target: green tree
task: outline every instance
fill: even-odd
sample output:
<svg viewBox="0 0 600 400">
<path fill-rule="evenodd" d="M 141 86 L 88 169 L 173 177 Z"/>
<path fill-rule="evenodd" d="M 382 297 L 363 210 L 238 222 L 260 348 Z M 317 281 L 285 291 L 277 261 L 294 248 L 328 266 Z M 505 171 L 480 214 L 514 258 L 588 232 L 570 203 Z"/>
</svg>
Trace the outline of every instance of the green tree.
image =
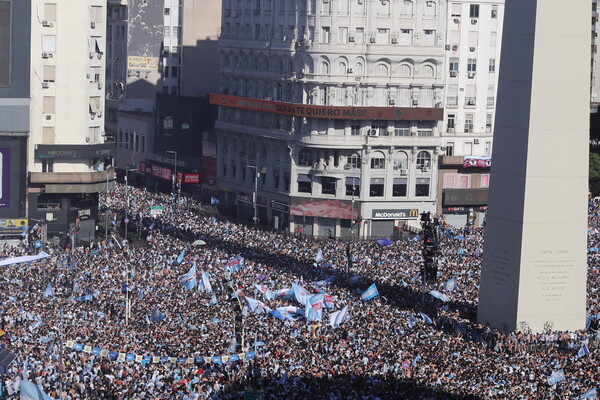
<svg viewBox="0 0 600 400">
<path fill-rule="evenodd" d="M 600 195 L 600 154 L 592 152 L 590 152 L 589 159 L 589 189 L 593 197 Z"/>
</svg>

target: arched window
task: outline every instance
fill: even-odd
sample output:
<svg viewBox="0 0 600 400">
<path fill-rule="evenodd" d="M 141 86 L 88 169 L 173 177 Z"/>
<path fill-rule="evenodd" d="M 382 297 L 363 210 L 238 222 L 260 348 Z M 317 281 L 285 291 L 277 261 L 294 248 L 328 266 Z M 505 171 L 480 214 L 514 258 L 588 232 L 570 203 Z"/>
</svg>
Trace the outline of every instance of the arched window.
<svg viewBox="0 0 600 400">
<path fill-rule="evenodd" d="M 424 77 L 433 77 L 434 75 L 434 69 L 433 67 L 429 65 L 426 65 L 421 68 L 423 78 Z"/>
<path fill-rule="evenodd" d="M 347 66 L 345 62 L 341 61 L 338 64 L 338 69 L 337 74 L 340 75 L 346 75 L 347 73 Z"/>
<path fill-rule="evenodd" d="M 354 72 L 356 76 L 362 76 L 363 74 L 363 64 L 360 62 L 356 62 Z"/>
<path fill-rule="evenodd" d="M 437 10 L 436 11 L 437 6 L 436 2 L 431 0 L 427 0 L 426 2 L 425 0 L 425 5 L 423 13 L 424 17 L 430 18 L 434 18 L 436 16 Z"/>
<path fill-rule="evenodd" d="M 313 162 L 313 155 L 311 150 L 309 149 L 302 149 L 299 154 L 299 158 L 298 163 L 301 166 L 311 166 Z"/>
<path fill-rule="evenodd" d="M 402 0 L 401 7 L 401 15 L 404 16 L 413 16 L 413 2 L 410 0 Z"/>
<path fill-rule="evenodd" d="M 371 156 L 371 169 L 385 169 L 385 156 L 382 152 L 376 151 Z"/>
<path fill-rule="evenodd" d="M 328 75 L 329 73 L 329 65 L 327 62 L 323 61 L 320 66 L 320 74 L 323 75 Z"/>
<path fill-rule="evenodd" d="M 386 65 L 382 63 L 376 65 L 376 76 L 388 76 L 388 70 L 389 72 L 387 65 Z"/>
<path fill-rule="evenodd" d="M 417 168 L 421 168 L 425 167 L 429 168 L 431 164 L 431 156 L 429 152 L 425 151 L 421 151 L 417 154 L 416 165 L 417 163 Z"/>
<path fill-rule="evenodd" d="M 412 75 L 412 71 L 410 65 L 406 64 L 401 64 L 399 68 L 399 76 L 402 77 L 411 77 Z"/>
<path fill-rule="evenodd" d="M 399 151 L 394 154 L 393 161 L 393 168 L 395 171 L 404 170 L 408 169 L 408 154 L 402 151 Z"/>
<path fill-rule="evenodd" d="M 359 154 L 355 153 L 348 157 L 347 162 L 352 168 L 360 168 L 361 166 L 361 158 Z"/>
</svg>

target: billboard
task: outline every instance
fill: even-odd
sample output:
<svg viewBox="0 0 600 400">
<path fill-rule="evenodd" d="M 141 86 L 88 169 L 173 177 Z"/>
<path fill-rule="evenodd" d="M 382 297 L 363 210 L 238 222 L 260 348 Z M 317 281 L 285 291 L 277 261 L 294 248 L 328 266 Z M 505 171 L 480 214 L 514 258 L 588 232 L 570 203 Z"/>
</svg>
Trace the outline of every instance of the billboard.
<svg viewBox="0 0 600 400">
<path fill-rule="evenodd" d="M 305 216 L 328 218 L 353 219 L 358 219 L 359 210 L 359 206 L 356 202 L 353 208 L 351 201 L 334 200 L 336 199 L 326 200 L 321 200 L 309 198 L 293 198 L 290 210 L 290 215 Z"/>
<path fill-rule="evenodd" d="M 463 168 L 477 167 L 482 168 L 487 168 L 491 167 L 491 157 L 487 156 L 464 156 Z"/>
<path fill-rule="evenodd" d="M 236 108 L 265 112 L 303 117 L 330 119 L 371 120 L 409 120 L 432 121 L 441 121 L 443 118 L 443 108 L 423 108 L 375 107 L 322 106 L 281 102 L 212 93 L 210 95 L 210 103 L 217 105 Z"/>
<path fill-rule="evenodd" d="M 0 208 L 6 208 L 10 207 L 10 149 L 4 148 L 0 148 L 0 177 L 1 181 L 0 186 Z"/>
<path fill-rule="evenodd" d="M 158 57 L 148 57 L 132 56 L 128 56 L 128 70 L 153 71 L 158 71 Z"/>
</svg>

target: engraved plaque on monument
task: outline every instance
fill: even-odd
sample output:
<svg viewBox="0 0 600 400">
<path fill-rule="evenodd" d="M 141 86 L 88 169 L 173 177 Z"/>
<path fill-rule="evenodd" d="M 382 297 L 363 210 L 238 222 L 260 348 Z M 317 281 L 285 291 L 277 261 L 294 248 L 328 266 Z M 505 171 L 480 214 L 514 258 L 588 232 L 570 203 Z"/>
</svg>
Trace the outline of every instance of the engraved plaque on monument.
<svg viewBox="0 0 600 400">
<path fill-rule="evenodd" d="M 478 322 L 506 331 L 529 328 L 535 333 L 545 329 L 562 330 L 577 330 L 585 327 L 586 305 L 588 157 L 590 83 L 590 30 L 591 8 L 589 2 L 581 0 L 569 2 L 554 0 L 507 0 L 501 58 L 488 213 L 486 223 L 484 255 L 481 276 Z"/>
</svg>

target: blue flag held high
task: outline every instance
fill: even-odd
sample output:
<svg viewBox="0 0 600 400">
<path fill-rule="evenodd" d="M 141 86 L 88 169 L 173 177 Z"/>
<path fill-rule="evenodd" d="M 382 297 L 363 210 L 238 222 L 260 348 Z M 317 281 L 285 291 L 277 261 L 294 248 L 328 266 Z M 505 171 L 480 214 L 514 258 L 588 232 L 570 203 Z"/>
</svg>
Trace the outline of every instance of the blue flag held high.
<svg viewBox="0 0 600 400">
<path fill-rule="evenodd" d="M 194 288 L 197 282 L 196 275 L 196 265 L 195 261 L 193 265 L 190 269 L 180 280 L 180 285 L 183 286 L 188 290 L 190 290 Z"/>
<path fill-rule="evenodd" d="M 178 257 L 177 256 L 176 262 L 177 264 L 181 264 L 184 258 L 185 250 L 182 250 Z"/>
<path fill-rule="evenodd" d="M 592 388 L 581 395 L 580 394 L 579 399 L 597 399 L 598 395 L 597 394 L 597 390 L 596 388 Z"/>
<path fill-rule="evenodd" d="M 43 297 L 51 297 L 55 295 L 54 289 L 53 288 L 51 284 L 48 284 L 46 288 L 43 293 Z"/>
<path fill-rule="evenodd" d="M 377 288 L 375 284 L 373 283 L 366 291 L 361 294 L 361 298 L 363 301 L 367 301 L 379 295 L 378 289 Z"/>
<path fill-rule="evenodd" d="M 305 304 L 307 297 L 310 296 L 310 292 L 301 286 L 295 283 L 292 284 L 292 290 L 293 288 L 294 295 L 297 301 L 302 304 Z"/>
<path fill-rule="evenodd" d="M 430 295 L 444 302 L 447 302 L 451 300 L 448 296 L 438 291 L 433 290 L 429 292 Z"/>
<path fill-rule="evenodd" d="M 416 322 L 414 317 L 413 314 L 410 314 L 408 320 L 408 322 L 409 328 L 413 328 L 415 326 Z"/>
<path fill-rule="evenodd" d="M 448 291 L 452 291 L 456 288 L 457 282 L 457 281 L 456 277 L 451 278 L 451 279 L 444 283 L 443 288 L 444 290 Z"/>
<path fill-rule="evenodd" d="M 555 372 L 547 378 L 547 381 L 549 385 L 553 385 L 561 381 L 565 380 L 564 371 L 561 369 Z"/>
<path fill-rule="evenodd" d="M 214 295 L 212 296 L 209 303 L 207 304 L 210 306 L 218 304 L 218 301 L 216 295 L 212 294 Z"/>
<path fill-rule="evenodd" d="M 205 272 L 203 270 L 201 274 L 202 278 L 199 284 L 198 290 L 202 292 L 208 293 L 212 293 L 212 286 L 210 282 L 208 274 Z"/>
<path fill-rule="evenodd" d="M 580 349 L 577 354 L 577 357 L 580 358 L 586 356 L 590 354 L 590 352 L 587 345 L 585 343 Z"/>
<path fill-rule="evenodd" d="M 430 317 L 426 314 L 422 312 L 420 312 L 420 315 L 423 320 L 427 323 L 429 324 L 433 324 L 433 322 Z"/>
<path fill-rule="evenodd" d="M 307 298 L 307 308 L 305 314 L 308 322 L 318 321 L 322 321 L 322 315 L 324 303 L 324 294 L 316 294 Z"/>
<path fill-rule="evenodd" d="M 386 238 L 380 238 L 376 240 L 376 243 L 380 246 L 384 247 L 385 246 L 389 246 L 393 244 L 393 243 L 390 239 Z"/>
<path fill-rule="evenodd" d="M 152 312 L 152 316 L 151 317 L 153 322 L 159 322 L 165 319 L 165 315 L 163 314 L 155 307 Z"/>
<path fill-rule="evenodd" d="M 20 400 L 54 400 L 42 390 L 40 386 L 26 380 L 21 380 L 20 385 Z"/>
</svg>

